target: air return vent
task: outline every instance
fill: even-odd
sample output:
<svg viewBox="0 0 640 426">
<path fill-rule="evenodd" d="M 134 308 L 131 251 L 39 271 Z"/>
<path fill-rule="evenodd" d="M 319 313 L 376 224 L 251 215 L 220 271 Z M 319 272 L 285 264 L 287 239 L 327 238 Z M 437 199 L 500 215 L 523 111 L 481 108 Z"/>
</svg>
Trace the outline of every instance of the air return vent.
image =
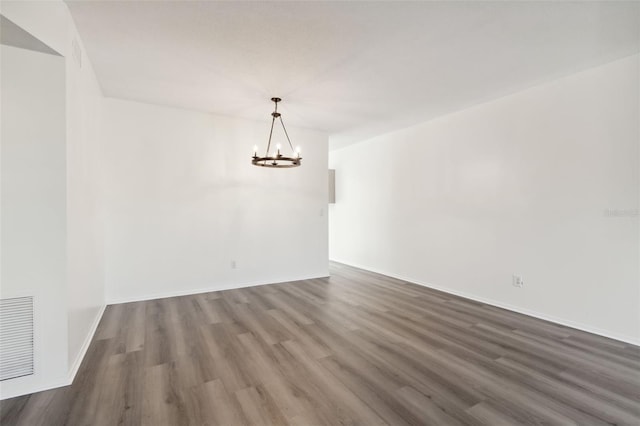
<svg viewBox="0 0 640 426">
<path fill-rule="evenodd" d="M 33 297 L 19 297 L 21 298 L 0 299 L 0 380 L 5 380 L 33 374 L 34 370 L 34 320 Z"/>
</svg>

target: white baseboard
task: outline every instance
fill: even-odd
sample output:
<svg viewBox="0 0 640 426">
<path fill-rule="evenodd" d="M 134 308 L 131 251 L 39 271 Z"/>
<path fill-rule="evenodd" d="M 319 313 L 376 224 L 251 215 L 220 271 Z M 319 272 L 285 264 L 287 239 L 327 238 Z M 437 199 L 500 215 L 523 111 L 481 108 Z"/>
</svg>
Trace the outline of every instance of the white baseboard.
<svg viewBox="0 0 640 426">
<path fill-rule="evenodd" d="M 286 283 L 284 282 L 300 281 L 310 279 L 325 278 L 329 277 L 328 272 L 308 277 L 298 278 L 289 280 L 276 282 L 270 281 L 260 281 L 231 284 L 225 284 L 211 287 L 156 293 L 147 295 L 124 298 L 115 298 L 107 300 L 107 305 L 145 301 L 166 298 L 181 296 L 185 296 L 205 293 L 228 290 L 259 286 Z"/>
<path fill-rule="evenodd" d="M 622 335 L 571 320 L 557 317 L 516 306 L 480 296 L 456 290 L 427 283 L 411 278 L 402 276 L 362 265 L 336 259 L 329 259 L 335 262 L 387 276 L 447 293 L 469 299 L 478 302 L 505 309 L 511 311 L 579 330 L 638 346 L 640 346 L 640 337 Z"/>
<path fill-rule="evenodd" d="M 69 379 L 68 377 L 69 384 L 72 384 L 89 347 L 92 341 L 98 326 L 101 320 L 103 315 L 106 308 L 106 304 L 100 308 L 82 345 L 76 357 L 76 358 L 69 371 Z"/>
<path fill-rule="evenodd" d="M 40 384 L 34 386 L 30 386 L 9 392 L 2 392 L 0 395 L 0 401 L 21 396 L 35 393 L 49 390 L 61 387 L 68 386 L 70 383 L 68 378 L 52 381 L 48 383 Z"/>
</svg>

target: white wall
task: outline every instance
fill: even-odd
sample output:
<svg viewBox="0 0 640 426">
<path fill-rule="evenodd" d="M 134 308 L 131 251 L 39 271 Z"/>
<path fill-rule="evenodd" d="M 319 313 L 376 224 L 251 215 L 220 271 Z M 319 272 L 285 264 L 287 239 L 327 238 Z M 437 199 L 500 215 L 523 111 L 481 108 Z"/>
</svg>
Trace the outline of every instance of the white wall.
<svg viewBox="0 0 640 426">
<path fill-rule="evenodd" d="M 0 383 L 2 394 L 15 392 L 20 393 L 51 383 L 61 385 L 67 378 L 67 356 L 66 243 L 66 176 L 65 67 L 63 57 L 1 45 L 0 49 L 1 67 L 1 129 L 0 133 L 1 171 L 1 253 L 0 298 L 34 296 L 35 316 L 35 359 L 34 374 Z"/>
<path fill-rule="evenodd" d="M 82 50 L 81 66 L 71 53 L 66 63 L 67 99 L 67 209 L 68 249 L 68 291 L 69 362 L 72 374 L 78 368 L 105 305 L 105 288 L 103 242 L 103 225 L 101 199 L 101 147 L 100 140 L 102 108 L 103 97 L 90 62 Z M 81 43 L 73 28 L 71 39 Z"/>
<path fill-rule="evenodd" d="M 385 135 L 330 153 L 330 167 L 336 169 L 336 204 L 330 207 L 330 259 L 396 276 L 636 343 L 640 341 L 639 215 L 639 59 L 636 55 L 413 127 Z M 521 274 L 526 284 L 522 289 L 511 286 L 512 274 Z M 619 210 L 620 216 L 607 215 L 608 209 Z"/>
<path fill-rule="evenodd" d="M 105 295 L 103 261 L 103 232 L 100 201 L 100 168 L 99 153 L 100 111 L 102 95 L 89 59 L 85 55 L 82 43 L 66 5 L 61 0 L 49 1 L 1 1 L 0 13 L 64 56 L 66 88 L 66 233 L 67 245 L 66 286 L 63 290 L 67 312 L 64 321 L 68 359 L 64 374 L 68 382 L 74 377 L 105 305 Z M 12 381 L 3 382 L 1 398 L 22 393 Z M 46 383 L 42 382 L 40 388 L 59 385 L 53 382 Z"/>
<path fill-rule="evenodd" d="M 293 142 L 303 148 L 303 165 L 298 168 L 278 170 L 252 166 L 250 162 L 253 146 L 266 144 L 269 128 L 269 103 L 265 102 L 265 121 L 257 122 L 113 99 L 107 99 L 104 106 L 105 234 L 106 276 L 109 302 L 133 300 L 256 284 L 294 280 L 328 275 L 327 216 L 327 136 L 321 133 L 294 128 L 288 129 Z M 230 266 L 235 259 L 236 270 Z"/>
</svg>

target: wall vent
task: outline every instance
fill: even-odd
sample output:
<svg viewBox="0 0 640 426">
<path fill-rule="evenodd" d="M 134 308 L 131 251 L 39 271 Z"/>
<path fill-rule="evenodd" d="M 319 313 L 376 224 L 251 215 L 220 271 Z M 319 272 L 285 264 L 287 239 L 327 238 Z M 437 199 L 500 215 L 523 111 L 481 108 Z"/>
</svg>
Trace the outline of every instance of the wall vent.
<svg viewBox="0 0 640 426">
<path fill-rule="evenodd" d="M 34 374 L 34 311 L 33 296 L 16 298 L 0 299 L 0 381 Z"/>
</svg>

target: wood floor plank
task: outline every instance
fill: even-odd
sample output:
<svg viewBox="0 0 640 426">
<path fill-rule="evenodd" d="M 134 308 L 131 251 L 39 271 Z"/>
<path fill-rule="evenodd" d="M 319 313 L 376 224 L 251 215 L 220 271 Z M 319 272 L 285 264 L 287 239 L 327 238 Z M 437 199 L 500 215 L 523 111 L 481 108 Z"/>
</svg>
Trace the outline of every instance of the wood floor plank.
<svg viewBox="0 0 640 426">
<path fill-rule="evenodd" d="M 232 392 L 260 384 L 252 379 L 249 373 L 249 369 L 243 365 L 246 360 L 244 353 L 238 341 L 231 325 L 224 324 L 216 324 L 201 328 L 203 339 L 207 346 L 214 374 L 217 378 L 221 379 L 226 389 L 230 392 Z"/>
<path fill-rule="evenodd" d="M 473 417 L 478 425 L 495 426 L 512 426 L 518 423 L 515 419 L 508 416 L 501 410 L 494 407 L 489 402 L 482 402 L 467 410 L 467 413 Z"/>
<path fill-rule="evenodd" d="M 331 355 L 332 353 L 331 349 L 319 341 L 311 334 L 310 334 L 300 327 L 280 311 L 276 309 L 271 309 L 267 312 L 285 328 L 292 337 L 302 344 L 305 349 L 315 358 L 322 358 Z"/>
<path fill-rule="evenodd" d="M 242 418 L 239 404 L 232 394 L 228 393 L 221 380 L 216 379 L 194 387 L 181 389 L 180 392 L 186 408 L 186 412 L 189 413 L 189 423 L 195 425 L 241 425 L 245 423 Z"/>
<path fill-rule="evenodd" d="M 130 352 L 142 350 L 144 348 L 145 336 L 146 306 L 144 302 L 138 302 L 134 303 L 129 303 L 131 314 L 125 326 L 125 351 Z"/>
<path fill-rule="evenodd" d="M 289 423 L 274 402 L 272 397 L 268 394 L 262 386 L 257 386 L 244 389 L 237 391 L 235 395 L 240 405 L 244 419 L 244 423 L 251 426 L 288 425 Z"/>
<path fill-rule="evenodd" d="M 319 390 L 316 395 L 321 395 L 326 399 L 329 410 L 335 413 L 345 412 L 345 417 L 351 418 L 356 424 L 378 425 L 387 424 L 377 414 L 341 382 L 336 377 L 331 374 L 315 359 L 309 357 L 299 345 L 294 341 L 288 341 L 281 344 L 302 364 L 305 373 L 303 377 L 309 377 L 312 381 L 318 385 Z"/>
<path fill-rule="evenodd" d="M 507 367 L 518 373 L 531 387 L 538 390 L 547 396 L 562 402 L 603 421 L 612 424 L 631 424 L 638 419 L 639 413 L 625 410 L 599 398 L 595 395 L 578 387 L 572 386 L 561 380 L 547 376 L 511 360 L 503 358 L 499 358 L 496 362 Z"/>
<path fill-rule="evenodd" d="M 356 366 L 341 363 L 336 357 L 333 356 L 324 358 L 318 361 L 332 374 L 361 399 L 385 421 L 391 425 L 412 425 L 421 423 L 420 417 L 417 416 L 409 410 L 399 400 L 395 394 L 396 387 L 390 387 L 387 383 L 381 384 L 379 376 L 374 369 L 369 369 L 363 366 L 364 362 L 358 362 Z"/>
<path fill-rule="evenodd" d="M 97 425 L 132 424 L 141 423 L 142 407 L 144 362 L 141 352 L 136 351 L 114 355 L 109 358 L 105 372 L 103 386 L 96 404 L 96 412 L 90 423 Z"/>
<path fill-rule="evenodd" d="M 278 363 L 278 358 L 269 345 L 263 344 L 251 332 L 237 336 L 241 343 L 247 349 L 246 368 L 250 370 L 252 375 L 273 398 L 280 411 L 290 423 L 294 418 L 309 424 L 320 424 L 319 416 L 311 409 L 311 400 L 307 393 L 299 389 L 299 384 L 291 380 L 284 374 L 282 366 Z"/>
<path fill-rule="evenodd" d="M 428 424 L 438 424 L 456 426 L 460 426 L 464 424 L 448 414 L 447 412 L 437 405 L 433 403 L 429 397 L 417 391 L 409 386 L 406 386 L 396 391 L 406 402 L 410 410 L 412 410 L 422 419 Z"/>
<path fill-rule="evenodd" d="M 141 424 L 150 426 L 159 425 L 178 425 L 185 422 L 189 414 L 179 386 L 175 381 L 175 374 L 171 374 L 174 367 L 173 363 L 166 363 L 147 367 L 145 370 L 143 398 L 142 419 Z"/>
<path fill-rule="evenodd" d="M 108 306 L 72 385 L 0 402 L 0 422 L 3 426 L 74 425 L 225 425 L 455 425 L 640 425 L 640 347 L 616 341 L 345 265 L 332 263 L 330 277 Z"/>
</svg>

